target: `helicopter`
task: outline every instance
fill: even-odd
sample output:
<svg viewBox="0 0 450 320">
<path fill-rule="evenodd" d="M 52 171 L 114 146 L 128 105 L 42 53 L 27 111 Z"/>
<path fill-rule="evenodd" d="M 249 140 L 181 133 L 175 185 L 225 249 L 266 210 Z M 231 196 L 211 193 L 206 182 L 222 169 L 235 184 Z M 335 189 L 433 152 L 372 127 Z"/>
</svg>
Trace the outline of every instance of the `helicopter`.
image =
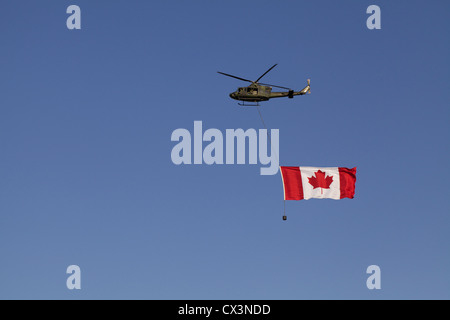
<svg viewBox="0 0 450 320">
<path fill-rule="evenodd" d="M 299 95 L 303 95 L 307 93 L 311 93 L 310 88 L 310 79 L 307 79 L 307 86 L 301 90 L 297 92 L 291 89 L 286 87 L 262 83 L 258 83 L 267 73 L 277 66 L 277 64 L 272 65 L 265 73 L 260 76 L 257 80 L 253 81 L 232 75 L 221 72 L 217 73 L 233 78 L 252 83 L 246 87 L 240 87 L 234 92 L 229 94 L 230 98 L 240 101 L 239 105 L 244 106 L 259 106 L 259 102 L 266 101 L 273 98 L 287 97 L 291 99 L 295 96 Z M 287 92 L 272 92 L 272 87 L 288 90 Z M 256 104 L 245 104 L 245 102 L 256 102 Z"/>
</svg>

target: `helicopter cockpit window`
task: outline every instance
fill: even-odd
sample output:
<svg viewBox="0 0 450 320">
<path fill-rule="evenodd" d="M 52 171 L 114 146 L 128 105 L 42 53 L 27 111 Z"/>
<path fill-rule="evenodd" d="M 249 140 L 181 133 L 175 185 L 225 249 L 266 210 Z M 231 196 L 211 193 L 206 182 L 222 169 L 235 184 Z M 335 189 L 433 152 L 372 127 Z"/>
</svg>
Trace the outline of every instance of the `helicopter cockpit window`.
<svg viewBox="0 0 450 320">
<path fill-rule="evenodd" d="M 256 95 L 258 91 L 257 88 L 247 88 L 247 91 L 248 93 Z"/>
</svg>

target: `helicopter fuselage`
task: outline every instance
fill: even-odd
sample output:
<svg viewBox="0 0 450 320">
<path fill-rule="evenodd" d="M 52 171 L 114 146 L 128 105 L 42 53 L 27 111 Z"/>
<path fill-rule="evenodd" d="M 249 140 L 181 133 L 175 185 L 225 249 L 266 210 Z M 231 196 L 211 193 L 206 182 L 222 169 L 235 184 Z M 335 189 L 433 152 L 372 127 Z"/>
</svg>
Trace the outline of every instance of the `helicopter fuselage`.
<svg viewBox="0 0 450 320">
<path fill-rule="evenodd" d="M 231 93 L 230 96 L 233 99 L 241 101 L 254 102 L 266 101 L 270 99 L 271 92 L 272 88 L 268 86 L 255 86 L 251 86 L 238 88 L 235 92 Z"/>
</svg>

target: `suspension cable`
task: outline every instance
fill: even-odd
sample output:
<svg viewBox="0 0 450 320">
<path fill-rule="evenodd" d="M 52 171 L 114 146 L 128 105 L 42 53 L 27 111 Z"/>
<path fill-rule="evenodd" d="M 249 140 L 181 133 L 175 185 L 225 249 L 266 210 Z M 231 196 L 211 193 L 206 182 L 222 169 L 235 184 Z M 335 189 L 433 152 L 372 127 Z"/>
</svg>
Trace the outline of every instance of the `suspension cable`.
<svg viewBox="0 0 450 320">
<path fill-rule="evenodd" d="M 265 123 L 260 110 L 259 105 L 257 105 L 257 109 L 261 120 L 263 125 L 266 130 L 267 135 L 270 146 L 271 153 L 274 152 L 278 161 L 278 165 L 279 163 L 279 157 L 276 151 L 272 149 L 271 138 L 270 132 L 269 131 Z M 287 200 L 283 199 L 284 208 L 283 215 L 283 220 L 287 220 L 286 211 L 286 207 L 285 205 L 286 201 Z M 280 173 L 281 175 L 281 172 Z"/>
</svg>

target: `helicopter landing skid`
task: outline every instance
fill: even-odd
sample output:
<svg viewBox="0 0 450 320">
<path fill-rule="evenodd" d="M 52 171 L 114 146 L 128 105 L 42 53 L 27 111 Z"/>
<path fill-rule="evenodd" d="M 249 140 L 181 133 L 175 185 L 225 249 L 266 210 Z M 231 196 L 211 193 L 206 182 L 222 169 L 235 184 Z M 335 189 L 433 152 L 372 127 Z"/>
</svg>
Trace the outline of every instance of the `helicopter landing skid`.
<svg viewBox="0 0 450 320">
<path fill-rule="evenodd" d="M 260 106 L 259 102 L 257 102 L 254 104 L 245 104 L 245 102 L 239 102 L 238 105 L 243 106 L 250 106 L 248 107 L 256 106 Z"/>
</svg>

